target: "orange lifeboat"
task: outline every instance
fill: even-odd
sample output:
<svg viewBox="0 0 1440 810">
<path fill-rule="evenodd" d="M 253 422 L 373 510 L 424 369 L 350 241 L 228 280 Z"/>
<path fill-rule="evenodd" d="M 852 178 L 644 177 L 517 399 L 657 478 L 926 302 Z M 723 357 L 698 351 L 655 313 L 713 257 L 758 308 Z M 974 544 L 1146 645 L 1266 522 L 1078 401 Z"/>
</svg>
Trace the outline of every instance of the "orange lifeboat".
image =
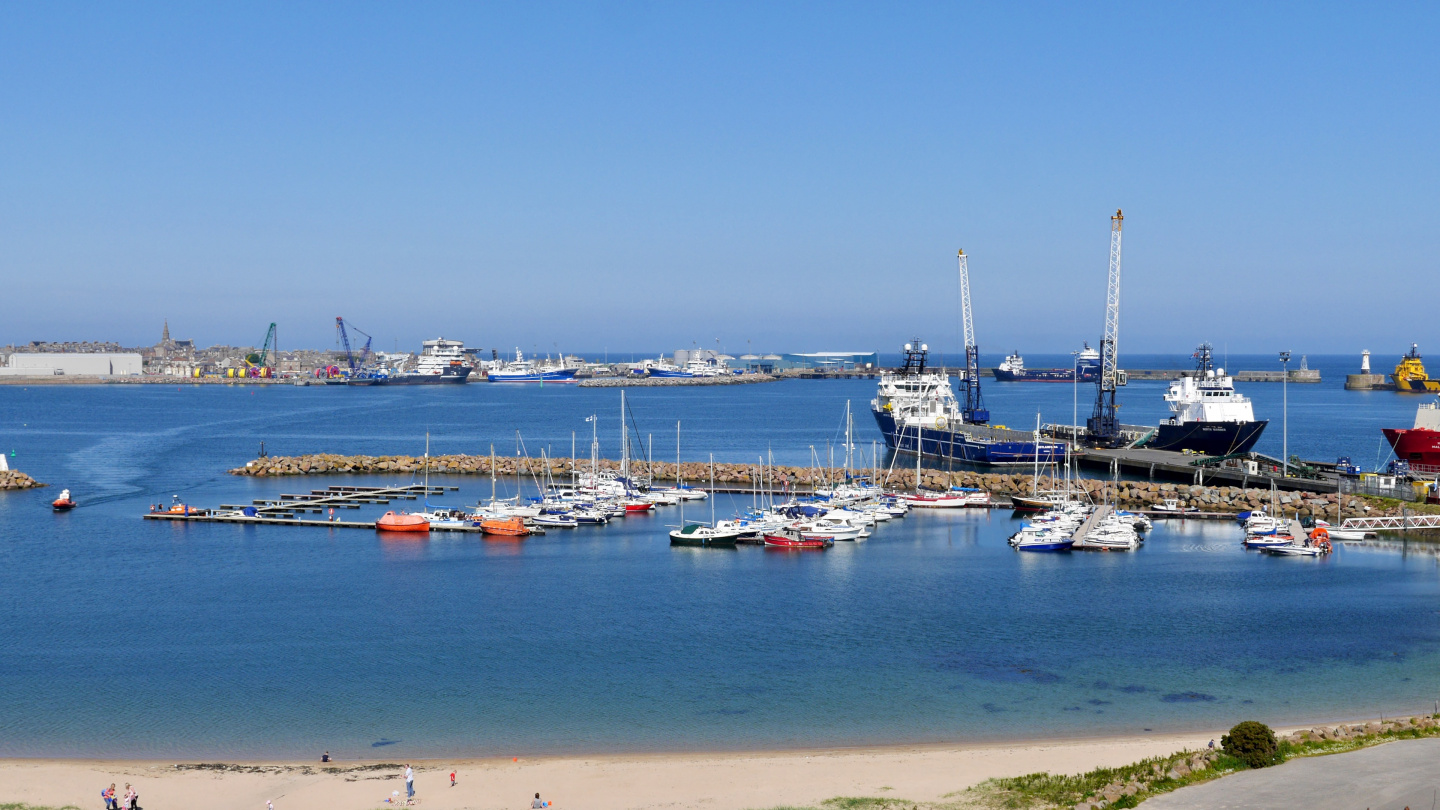
<svg viewBox="0 0 1440 810">
<path fill-rule="evenodd" d="M 428 532 L 430 528 L 430 522 L 422 516 L 400 512 L 389 511 L 376 521 L 376 529 L 384 531 L 407 532 Z"/>
<path fill-rule="evenodd" d="M 523 519 L 518 516 L 511 516 L 506 518 L 494 518 L 481 521 L 480 526 L 483 533 L 495 535 L 520 537 L 527 536 L 530 532 L 529 528 L 525 525 Z"/>
</svg>

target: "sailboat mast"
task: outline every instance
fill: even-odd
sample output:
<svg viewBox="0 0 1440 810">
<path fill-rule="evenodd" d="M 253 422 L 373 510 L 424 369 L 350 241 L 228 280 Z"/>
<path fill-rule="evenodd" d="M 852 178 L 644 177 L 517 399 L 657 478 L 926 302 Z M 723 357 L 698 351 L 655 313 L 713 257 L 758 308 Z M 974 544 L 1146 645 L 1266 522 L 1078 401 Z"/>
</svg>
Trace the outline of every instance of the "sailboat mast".
<svg viewBox="0 0 1440 810">
<path fill-rule="evenodd" d="M 681 422 L 677 419 L 676 430 L 676 469 L 675 473 L 676 479 L 676 486 L 677 490 L 681 489 L 682 485 L 680 469 L 680 434 Z"/>
<path fill-rule="evenodd" d="M 492 489 L 492 509 L 494 504 L 496 496 L 496 459 L 495 455 L 494 444 L 491 442 L 490 449 L 490 466 Z"/>
<path fill-rule="evenodd" d="M 715 504 L 716 496 L 714 484 L 714 462 L 713 453 L 710 456 L 710 497 L 706 500 L 710 501 L 712 514 L 711 527 L 714 528 L 716 524 L 715 513 Z"/>
<path fill-rule="evenodd" d="M 915 489 L 917 496 L 920 492 L 921 470 L 921 465 L 923 457 L 923 428 L 917 421 L 917 460 L 915 480 Z"/>
</svg>

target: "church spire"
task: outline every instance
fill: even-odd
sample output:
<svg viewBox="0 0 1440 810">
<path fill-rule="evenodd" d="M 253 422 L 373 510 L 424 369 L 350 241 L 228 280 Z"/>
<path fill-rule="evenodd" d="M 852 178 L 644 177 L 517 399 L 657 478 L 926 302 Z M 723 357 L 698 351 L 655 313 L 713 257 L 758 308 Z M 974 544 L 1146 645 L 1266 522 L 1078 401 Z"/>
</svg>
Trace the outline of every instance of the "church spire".
<svg viewBox="0 0 1440 810">
<path fill-rule="evenodd" d="M 162 343 L 168 344 L 171 340 L 169 331 L 168 326 L 168 319 L 164 320 L 164 325 L 162 337 Z"/>
</svg>

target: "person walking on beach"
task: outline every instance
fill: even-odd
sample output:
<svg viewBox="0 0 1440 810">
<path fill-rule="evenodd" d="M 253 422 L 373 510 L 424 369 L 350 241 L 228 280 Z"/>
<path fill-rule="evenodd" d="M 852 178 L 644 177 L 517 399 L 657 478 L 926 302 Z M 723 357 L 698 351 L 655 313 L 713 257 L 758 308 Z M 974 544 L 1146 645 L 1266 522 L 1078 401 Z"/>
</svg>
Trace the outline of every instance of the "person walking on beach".
<svg viewBox="0 0 1440 810">
<path fill-rule="evenodd" d="M 413 780 L 414 778 L 413 770 L 409 764 L 406 764 L 404 774 L 407 793 L 407 800 L 414 798 L 415 793 Z"/>
<path fill-rule="evenodd" d="M 453 788 L 456 784 L 456 772 L 452 771 L 450 774 L 450 786 Z"/>
</svg>

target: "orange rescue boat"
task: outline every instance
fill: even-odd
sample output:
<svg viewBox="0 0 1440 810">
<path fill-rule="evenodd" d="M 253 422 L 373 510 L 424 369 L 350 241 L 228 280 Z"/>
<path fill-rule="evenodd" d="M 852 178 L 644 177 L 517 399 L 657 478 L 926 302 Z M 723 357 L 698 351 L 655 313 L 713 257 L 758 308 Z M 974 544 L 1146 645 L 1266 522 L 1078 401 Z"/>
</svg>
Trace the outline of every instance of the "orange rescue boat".
<svg viewBox="0 0 1440 810">
<path fill-rule="evenodd" d="M 68 511 L 78 505 L 70 497 L 70 491 L 67 489 L 63 489 L 59 498 L 52 502 L 52 507 L 54 511 L 59 512 Z"/>
<path fill-rule="evenodd" d="M 419 515 L 400 512 L 389 511 L 376 521 L 376 529 L 384 531 L 407 532 L 428 532 L 431 526 L 427 519 Z"/>
<path fill-rule="evenodd" d="M 512 516 L 505 518 L 494 518 L 481 521 L 480 526 L 483 533 L 495 535 L 521 537 L 529 535 L 530 530 L 519 516 Z"/>
</svg>

